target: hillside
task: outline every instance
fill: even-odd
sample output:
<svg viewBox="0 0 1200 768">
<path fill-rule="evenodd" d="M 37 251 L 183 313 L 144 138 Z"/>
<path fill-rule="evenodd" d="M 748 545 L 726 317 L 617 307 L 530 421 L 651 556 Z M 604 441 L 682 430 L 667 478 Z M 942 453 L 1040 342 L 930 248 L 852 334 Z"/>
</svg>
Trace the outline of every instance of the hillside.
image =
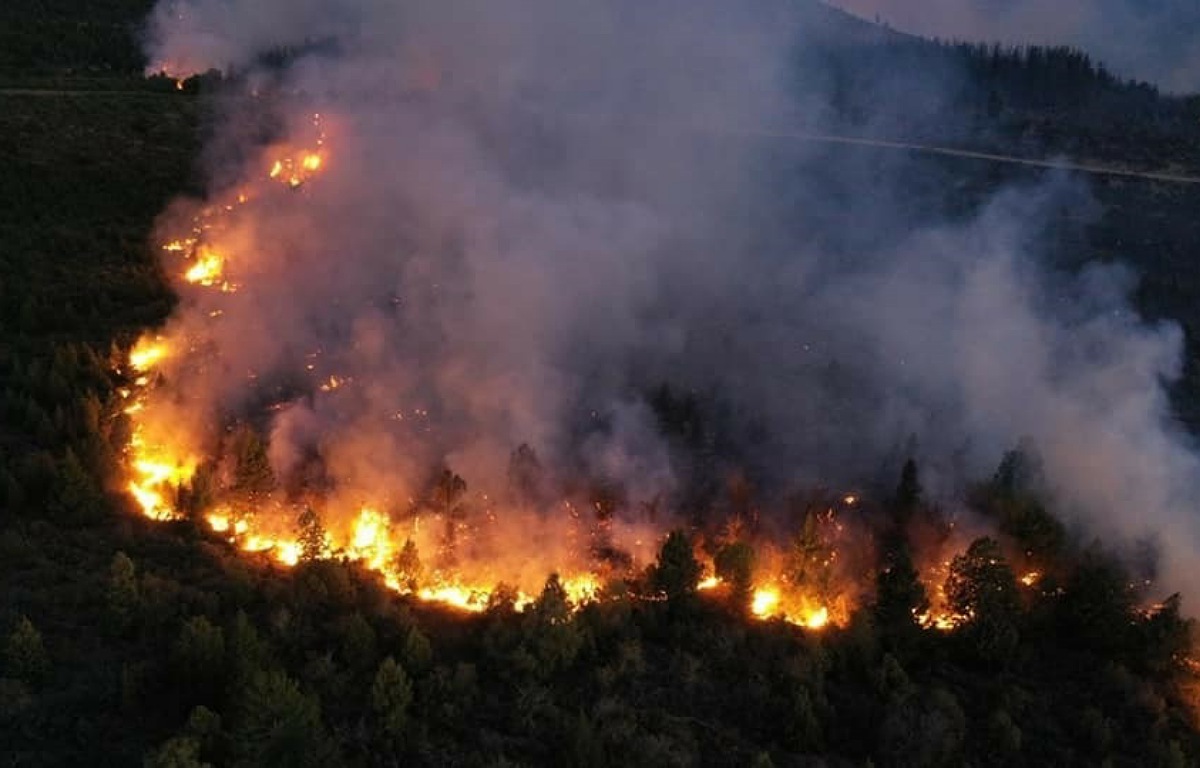
<svg viewBox="0 0 1200 768">
<path fill-rule="evenodd" d="M 211 527 L 199 485 L 176 488 L 183 519 L 151 522 L 119 481 L 130 441 L 127 392 L 138 387 L 128 351 L 145 331 L 159 329 L 180 302 L 153 236 L 156 218 L 180 195 L 203 196 L 208 180 L 203 148 L 232 101 L 217 80 L 142 79 L 136 31 L 151 2 L 18 1 L 0 13 L 0 380 L 0 765 L 464 765 L 846 765 L 1192 765 L 1200 761 L 1200 700 L 1194 626 L 1177 598 L 1156 594 L 1154 557 L 1078 531 L 1046 493 L 1036 448 L 1018 445 L 966 488 L 961 505 L 989 533 L 969 536 L 927 488 L 930 476 L 912 445 L 857 493 L 812 485 L 775 496 L 755 485 L 755 459 L 724 430 L 741 415 L 665 385 L 645 399 L 664 442 L 692 461 L 683 477 L 690 512 L 637 571 L 620 570 L 622 552 L 597 552 L 605 578 L 593 600 L 577 603 L 556 575 L 519 607 L 516 590 L 495 588 L 480 611 L 465 611 L 389 589 L 381 574 L 349 556 L 317 545 L 290 568 L 268 553 L 248 554 Z M 1077 52 L 946 46 L 895 35 L 813 2 L 797 24 L 821 44 L 797 51 L 805 96 L 835 107 L 799 118 L 787 128 L 1200 174 L 1195 100 L 1162 97 L 1145 84 L 1121 82 Z M 1043 182 L 1044 170 L 868 147 L 842 147 L 816 153 L 770 140 L 761 160 L 797 230 L 837 255 L 871 249 L 925 223 L 970 219 L 1002 185 Z M 1093 261 L 1129 263 L 1138 273 L 1137 304 L 1146 315 L 1180 321 L 1187 334 L 1186 368 L 1173 402 L 1182 422 L 1200 428 L 1200 281 L 1192 267 L 1200 187 L 1086 176 L 1086 190 L 1047 218 L 1047 258 L 1068 274 Z M 829 593 L 851 568 L 866 593 L 842 621 L 770 614 L 752 581 L 777 550 L 788 582 Z M 578 482 L 598 543 L 625 500 L 618 489 Z M 860 182 L 888 174 L 907 180 L 901 217 L 877 218 L 889 191 Z M 247 437 L 232 474 L 262 478 L 263 447 Z M 452 509 L 456 474 L 433 479 L 419 503 Z M 921 545 L 942 546 L 937 582 L 919 579 Z M 392 554 L 415 584 L 435 566 L 432 552 L 406 559 Z M 834 205 L 810 206 L 792 183 L 800 175 Z M 861 564 L 844 544 L 843 525 L 866 544 Z M 926 78 L 958 84 L 926 101 Z M 510 468 L 537 468 L 521 445 Z M 829 369 L 830 389 L 855 388 Z"/>
</svg>

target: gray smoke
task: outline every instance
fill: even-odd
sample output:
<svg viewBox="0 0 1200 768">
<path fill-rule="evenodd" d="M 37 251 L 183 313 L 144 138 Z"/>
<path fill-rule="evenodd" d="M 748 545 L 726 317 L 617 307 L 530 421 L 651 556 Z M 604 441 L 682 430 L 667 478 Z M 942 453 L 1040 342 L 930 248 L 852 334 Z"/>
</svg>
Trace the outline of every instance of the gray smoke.
<svg viewBox="0 0 1200 768">
<path fill-rule="evenodd" d="M 1190 0 L 1060 0 L 1056 2 L 1021 0 L 1000 3 L 983 0 L 833 0 L 829 3 L 867 19 L 878 19 L 904 32 L 946 39 L 996 41 L 1024 45 L 1070 45 L 1086 51 L 1120 76 L 1145 80 L 1174 92 L 1191 93 L 1200 88 L 1200 40 L 1195 33 L 1200 20 L 1200 6 Z"/>
<path fill-rule="evenodd" d="M 905 208 L 911 166 L 798 143 L 780 147 L 723 134 L 722 126 L 784 125 L 791 114 L 820 115 L 818 72 L 794 71 L 795 49 L 823 28 L 824 12 L 784 2 L 474 0 L 396 3 L 379 0 L 194 0 L 159 4 L 150 27 L 152 67 L 188 72 L 217 68 L 242 72 L 271 92 L 233 110 L 226 136 L 267 112 L 298 145 L 312 137 L 314 113 L 327 128 L 330 159 L 319 180 L 254 200 L 225 234 L 236 295 L 189 290 L 173 324 L 207 350 L 202 363 L 168 371 L 181 413 L 217 432 L 224 414 L 267 409 L 272 461 L 280 477 L 302 476 L 314 455 L 333 494 L 354 500 L 414 494 L 432 466 L 445 461 L 480 489 L 503 488 L 513 447 L 528 442 L 563 487 L 574 473 L 620 485 L 629 510 L 677 489 L 686 471 L 645 400 L 662 382 L 720 404 L 731 449 L 772 489 L 873 477 L 910 435 L 917 435 L 928 484 L 951 501 L 966 479 L 989 475 L 1004 451 L 1028 435 L 1041 449 L 1052 489 L 1063 509 L 1097 533 L 1159 540 L 1169 589 L 1196 583 L 1198 457 L 1171 424 L 1164 385 L 1178 376 L 1182 334 L 1173 324 L 1147 325 L 1129 308 L 1130 275 L 1112 267 L 1059 276 L 1043 267 L 1039 242 L 1046 210 L 1088 194 L 1078 183 L 1058 178 L 1003 191 L 969 220 L 916 221 Z M 244 164 L 214 171 L 214 178 L 258 177 L 268 159 L 244 147 Z M 262 66 L 263 53 L 284 47 L 299 52 L 287 67 Z M 813 162 L 839 170 L 835 182 L 804 173 Z M 169 231 L 195 212 L 185 203 L 165 221 Z M 331 374 L 345 383 L 327 394 L 314 389 Z"/>
</svg>

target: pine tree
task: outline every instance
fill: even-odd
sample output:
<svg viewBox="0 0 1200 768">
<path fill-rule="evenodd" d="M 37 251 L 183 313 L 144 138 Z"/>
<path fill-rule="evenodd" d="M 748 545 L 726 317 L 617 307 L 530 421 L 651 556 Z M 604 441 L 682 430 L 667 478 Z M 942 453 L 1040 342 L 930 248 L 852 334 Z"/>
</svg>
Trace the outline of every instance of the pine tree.
<svg viewBox="0 0 1200 768">
<path fill-rule="evenodd" d="M 326 533 L 321 521 L 320 517 L 312 507 L 307 506 L 297 519 L 297 530 L 300 549 L 300 561 L 305 562 L 311 562 L 325 557 L 328 549 Z"/>
<path fill-rule="evenodd" d="M 257 673 L 240 693 L 237 722 L 233 736 L 239 759 L 236 766 L 293 766 L 297 768 L 328 766 L 337 756 L 321 720 L 319 704 L 315 698 L 302 693 L 295 681 L 280 671 Z"/>
<path fill-rule="evenodd" d="M 252 428 L 242 426 L 233 435 L 233 453 L 235 461 L 233 490 L 253 498 L 271 492 L 275 487 L 276 483 L 267 452 L 266 444 Z"/>
<path fill-rule="evenodd" d="M 755 554 L 753 549 L 747 542 L 736 541 L 722 547 L 715 555 L 714 560 L 716 575 L 730 587 L 730 598 L 733 604 L 741 609 L 749 609 L 753 588 Z"/>
<path fill-rule="evenodd" d="M 422 564 L 416 544 L 411 538 L 406 540 L 400 551 L 396 556 L 394 564 L 397 578 L 403 587 L 411 592 L 415 592 L 419 590 L 423 575 Z"/>
<path fill-rule="evenodd" d="M 927 611 L 929 607 L 927 595 L 912 561 L 909 545 L 900 535 L 893 535 L 885 542 L 883 566 L 876 577 L 876 597 L 874 605 L 874 615 L 885 644 L 894 650 L 908 651 L 921 632 L 917 617 Z"/>
<path fill-rule="evenodd" d="M 370 692 L 370 709 L 376 719 L 379 728 L 394 746 L 401 741 L 408 729 L 410 717 L 409 709 L 413 701 L 413 688 L 411 680 L 401 665 L 389 655 L 380 664 L 375 675 Z"/>
<path fill-rule="evenodd" d="M 27 617 L 22 615 L 7 638 L 3 648 L 3 676 L 30 684 L 34 684 L 42 680 L 49 668 L 49 662 L 43 642 L 41 634 Z"/>
<path fill-rule="evenodd" d="M 683 531 L 675 530 L 669 534 L 662 547 L 652 573 L 652 584 L 655 589 L 662 593 L 672 602 L 681 602 L 694 595 L 703 568 L 695 558 L 692 543 Z"/>
<path fill-rule="evenodd" d="M 140 598 L 135 566 L 132 560 L 123 552 L 117 552 L 110 565 L 108 582 L 105 595 L 109 613 L 113 617 L 117 630 L 122 630 L 131 622 L 140 603 Z"/>
</svg>

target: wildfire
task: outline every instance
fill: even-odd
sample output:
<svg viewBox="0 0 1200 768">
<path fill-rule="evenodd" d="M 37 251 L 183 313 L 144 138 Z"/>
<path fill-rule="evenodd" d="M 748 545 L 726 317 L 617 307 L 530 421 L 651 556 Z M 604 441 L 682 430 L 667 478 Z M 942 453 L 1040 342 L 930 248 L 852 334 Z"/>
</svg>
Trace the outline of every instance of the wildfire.
<svg viewBox="0 0 1200 768">
<path fill-rule="evenodd" d="M 465 549 L 474 537 L 484 538 L 480 528 L 449 517 L 452 500 L 443 499 L 443 511 L 423 516 L 405 513 L 393 495 L 371 499 L 319 499 L 319 513 L 268 488 L 220 499 L 215 507 L 199 510 L 210 529 L 244 552 L 257 553 L 283 566 L 294 566 L 310 558 L 335 558 L 356 562 L 380 575 L 388 587 L 424 600 L 473 612 L 483 611 L 497 596 L 498 586 L 508 578 L 516 585 L 504 595 L 518 610 L 533 604 L 540 589 L 535 571 L 514 564 L 464 563 L 454 559 L 454 540 Z M 311 116 L 315 138 L 305 145 L 277 145 L 266 154 L 256 176 L 200 209 L 186 230 L 174 233 L 162 246 L 170 270 L 191 290 L 202 291 L 200 320 L 221 318 L 234 302 L 248 300 L 227 281 L 231 253 L 251 260 L 256 255 L 241 224 L 255 215 L 259 201 L 281 194 L 276 184 L 295 189 L 329 171 L 330 159 L 322 115 Z M 123 411 L 133 425 L 125 454 L 126 488 L 144 515 L 158 521 L 182 517 L 179 501 L 189 492 L 206 453 L 198 447 L 213 442 L 191 434 L 172 418 L 174 407 L 163 407 L 165 378 L 153 375 L 174 355 L 187 371 L 195 350 L 203 347 L 194 338 L 168 333 L 140 338 L 128 355 L 128 367 L 138 378 L 126 391 Z M 752 598 L 752 615 L 763 620 L 779 619 L 814 630 L 847 621 L 852 598 L 818 599 L 782 575 L 785 569 L 778 554 Z M 597 523 L 593 531 L 572 501 L 564 500 L 574 527 L 566 536 L 575 555 L 561 555 L 562 562 L 546 562 L 544 575 L 557 571 L 569 605 L 578 606 L 601 598 L 603 578 L 592 570 L 591 544 L 597 535 L 609 536 L 610 522 Z M 352 378 L 318 371 L 315 351 L 304 360 L 314 396 L 348 387 Z M 237 470 L 215 461 L 204 465 L 218 475 L 216 487 L 230 488 Z M 839 555 L 832 545 L 823 555 L 812 557 L 812 567 L 828 572 Z M 428 409 L 413 407 L 387 417 L 402 420 L 429 419 Z M 855 495 L 833 500 L 820 525 L 832 522 L 833 506 L 849 507 L 858 503 Z M 698 583 L 705 592 L 723 586 L 715 574 Z M 500 518 L 486 495 L 488 525 Z M 419 556 L 407 561 L 409 542 L 420 542 Z M 842 524 L 827 526 L 831 535 L 842 535 Z M 653 537 L 631 536 L 639 548 Z"/>
<path fill-rule="evenodd" d="M 210 247 L 200 246 L 195 253 L 192 266 L 184 273 L 184 278 L 187 282 L 208 287 L 218 284 L 221 280 L 224 267 L 224 260 L 222 256 Z"/>
<path fill-rule="evenodd" d="M 131 481 L 127 488 L 142 508 L 145 515 L 153 520 L 164 521 L 175 519 L 176 516 L 172 507 L 168 504 L 160 493 L 153 489 L 135 481 Z"/>
<path fill-rule="evenodd" d="M 297 542 L 291 541 L 277 542 L 274 547 L 277 559 L 282 563 L 289 566 L 294 566 L 298 564 L 301 558 L 302 551 L 300 546 Z"/>
<path fill-rule="evenodd" d="M 592 574 L 581 574 L 576 576 L 569 577 L 563 580 L 563 586 L 569 600 L 576 605 L 592 601 L 598 598 L 600 587 L 599 580 Z"/>
<path fill-rule="evenodd" d="M 129 363 L 132 370 L 139 373 L 146 373 L 165 358 L 167 354 L 167 347 L 162 337 L 142 337 L 129 353 Z"/>
<path fill-rule="evenodd" d="M 134 400 L 122 410 L 135 424 L 126 452 L 131 472 L 126 487 L 147 517 L 157 520 L 171 520 L 179 517 L 173 502 L 174 489 L 189 481 L 195 472 L 197 462 L 160 444 L 150 442 L 147 438 L 145 426 L 138 421 L 145 410 L 146 387 L 149 383 L 149 374 L 168 356 L 169 346 L 161 336 L 143 336 L 129 352 L 129 367 L 140 375 L 137 379 L 138 390 L 121 391 L 123 395 Z"/>
<path fill-rule="evenodd" d="M 268 174 L 269 179 L 282 183 L 293 189 L 299 187 L 309 180 L 325 166 L 325 158 L 321 152 L 315 151 L 304 151 L 276 158 L 271 162 Z"/>
<path fill-rule="evenodd" d="M 950 631 L 956 628 L 958 624 L 958 619 L 952 615 L 948 613 L 940 611 L 928 611 L 915 615 L 915 617 L 919 625 L 928 629 L 935 629 L 941 631 Z"/>
<path fill-rule="evenodd" d="M 239 542 L 242 549 L 248 552 L 257 553 L 268 553 L 279 563 L 293 568 L 300 562 L 303 552 L 300 542 L 291 539 L 275 538 L 267 535 L 251 534 Z"/>
<path fill-rule="evenodd" d="M 756 616 L 760 618 L 769 618 L 773 616 L 781 599 L 777 590 L 770 588 L 760 588 L 755 591 L 753 597 L 751 605 L 751 612 Z"/>
<path fill-rule="evenodd" d="M 490 593 L 489 589 L 477 587 L 466 587 L 454 585 L 423 589 L 416 593 L 421 600 L 440 603 L 470 612 L 481 612 L 486 609 Z"/>
<path fill-rule="evenodd" d="M 354 524 L 350 552 L 354 558 L 363 561 L 374 570 L 382 570 L 389 565 L 394 555 L 390 540 L 387 534 L 387 522 L 381 514 L 371 508 L 363 508 Z"/>
<path fill-rule="evenodd" d="M 829 608 L 822 604 L 801 597 L 797 599 L 787 595 L 776 586 L 758 587 L 754 592 L 751 604 L 751 612 L 755 617 L 763 620 L 778 619 L 812 630 L 821 630 L 830 624 L 832 620 Z"/>
<path fill-rule="evenodd" d="M 830 617 L 828 609 L 822 606 L 803 617 L 801 623 L 805 626 L 810 629 L 818 630 L 823 628 L 830 622 Z"/>
</svg>

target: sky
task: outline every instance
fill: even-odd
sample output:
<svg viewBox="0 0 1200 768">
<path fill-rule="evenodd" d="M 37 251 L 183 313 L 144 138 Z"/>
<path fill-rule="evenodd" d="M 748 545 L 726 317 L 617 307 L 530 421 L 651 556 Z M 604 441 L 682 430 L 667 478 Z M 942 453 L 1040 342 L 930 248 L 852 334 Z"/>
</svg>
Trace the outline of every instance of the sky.
<svg viewBox="0 0 1200 768">
<path fill-rule="evenodd" d="M 897 29 L 924 36 L 1028 44 L 1068 45 L 1083 49 L 1119 75 L 1152 82 L 1167 91 L 1192 93 L 1200 90 L 1200 3 L 1190 0 L 1007 0 L 834 0 L 830 3 L 872 21 L 876 18 Z"/>
</svg>

